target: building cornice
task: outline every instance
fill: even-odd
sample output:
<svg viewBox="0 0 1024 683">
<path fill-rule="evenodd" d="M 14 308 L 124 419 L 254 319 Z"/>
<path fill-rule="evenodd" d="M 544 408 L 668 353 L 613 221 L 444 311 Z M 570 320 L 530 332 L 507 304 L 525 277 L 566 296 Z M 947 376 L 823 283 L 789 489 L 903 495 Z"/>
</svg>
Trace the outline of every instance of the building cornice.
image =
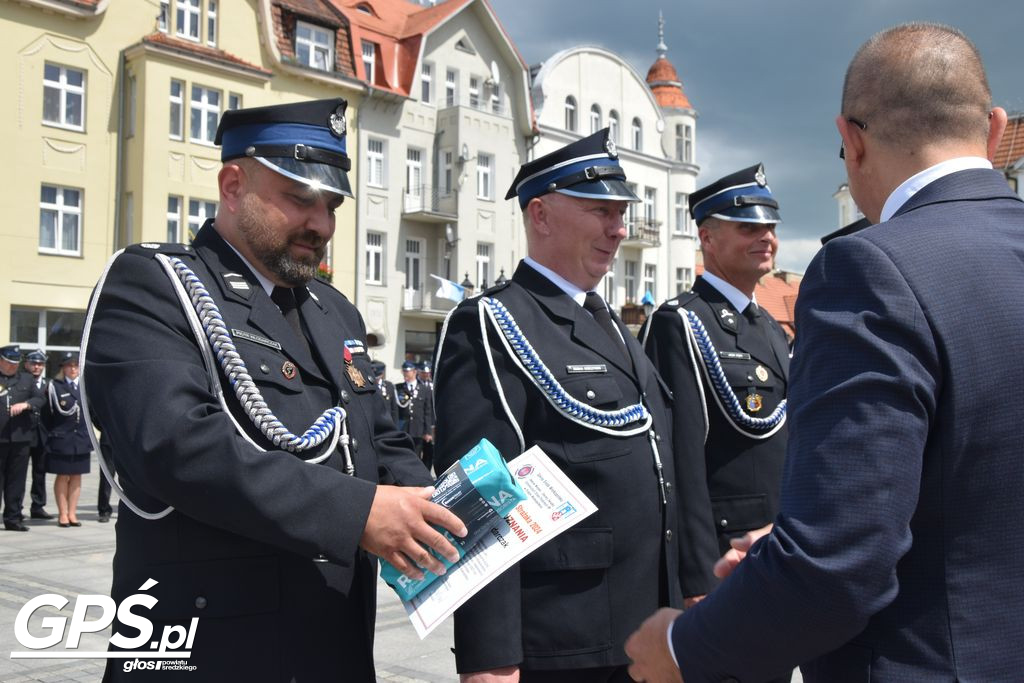
<svg viewBox="0 0 1024 683">
<path fill-rule="evenodd" d="M 105 12 L 110 0 L 99 0 L 95 2 L 87 0 L 7 0 L 12 2 L 53 12 L 77 19 L 85 19 L 97 17 Z"/>
<path fill-rule="evenodd" d="M 132 59 L 139 56 L 154 55 L 169 57 L 189 64 L 193 66 L 202 66 L 245 78 L 264 82 L 268 81 L 273 77 L 273 73 L 260 67 L 250 66 L 193 52 L 184 46 L 180 47 L 172 44 L 151 42 L 144 40 L 129 47 L 125 51 L 126 58 Z"/>
</svg>

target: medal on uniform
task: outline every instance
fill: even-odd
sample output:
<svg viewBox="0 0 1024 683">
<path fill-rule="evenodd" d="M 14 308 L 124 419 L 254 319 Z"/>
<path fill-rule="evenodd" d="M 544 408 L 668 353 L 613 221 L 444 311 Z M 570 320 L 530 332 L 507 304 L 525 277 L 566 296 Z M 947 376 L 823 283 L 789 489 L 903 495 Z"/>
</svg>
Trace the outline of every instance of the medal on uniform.
<svg viewBox="0 0 1024 683">
<path fill-rule="evenodd" d="M 367 382 L 361 373 L 352 363 L 352 354 L 349 348 L 345 345 L 343 354 L 344 352 L 345 369 L 349 379 L 355 387 L 362 388 Z"/>
<path fill-rule="evenodd" d="M 758 365 L 755 370 L 755 374 L 760 381 L 765 382 L 767 381 L 769 376 L 766 368 L 761 365 Z"/>
<path fill-rule="evenodd" d="M 285 361 L 282 366 L 281 370 L 282 374 L 286 379 L 291 380 L 296 376 L 297 372 L 296 366 L 290 361 Z"/>
<path fill-rule="evenodd" d="M 763 397 L 755 392 L 751 389 L 746 397 L 745 402 L 746 407 L 749 412 L 754 413 L 758 412 L 761 410 L 763 402 Z"/>
</svg>

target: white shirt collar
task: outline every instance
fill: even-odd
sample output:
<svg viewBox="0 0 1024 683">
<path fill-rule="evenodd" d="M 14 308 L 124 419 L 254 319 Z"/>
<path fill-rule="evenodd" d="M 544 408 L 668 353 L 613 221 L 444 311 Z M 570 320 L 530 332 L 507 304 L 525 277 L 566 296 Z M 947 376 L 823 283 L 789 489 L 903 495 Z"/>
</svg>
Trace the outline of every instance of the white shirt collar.
<svg viewBox="0 0 1024 683">
<path fill-rule="evenodd" d="M 553 271 L 537 262 L 527 255 L 524 259 L 525 263 L 543 275 L 563 291 L 579 305 L 582 307 L 586 297 L 587 291 L 581 289 L 572 283 L 568 281 Z"/>
<path fill-rule="evenodd" d="M 878 222 L 885 222 L 892 218 L 899 209 L 912 197 L 927 185 L 944 176 L 967 169 L 991 169 L 992 165 L 988 160 L 980 157 L 959 157 L 941 162 L 926 169 L 908 178 L 891 193 L 884 205 Z"/>
<path fill-rule="evenodd" d="M 275 287 L 274 283 L 267 278 L 254 267 L 252 265 L 235 247 L 225 240 L 225 243 L 235 252 L 256 278 L 269 297 Z"/>
<path fill-rule="evenodd" d="M 732 305 L 736 311 L 742 313 L 752 300 L 734 286 L 705 269 L 701 276 L 704 280 L 722 294 Z"/>
</svg>

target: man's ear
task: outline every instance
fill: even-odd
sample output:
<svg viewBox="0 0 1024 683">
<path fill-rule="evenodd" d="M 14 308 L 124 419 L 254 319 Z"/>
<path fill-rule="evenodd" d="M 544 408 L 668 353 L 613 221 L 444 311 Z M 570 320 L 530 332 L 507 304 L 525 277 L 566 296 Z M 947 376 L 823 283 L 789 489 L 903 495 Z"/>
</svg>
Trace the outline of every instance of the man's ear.
<svg viewBox="0 0 1024 683">
<path fill-rule="evenodd" d="M 860 165 L 864 152 L 864 141 L 860 127 L 853 125 L 843 116 L 839 115 L 836 119 L 837 128 L 842 139 L 844 150 L 844 154 L 846 162 L 856 166 Z"/>
<path fill-rule="evenodd" d="M 543 200 L 539 197 L 535 197 L 529 201 L 524 211 L 528 215 L 530 224 L 537 233 L 545 236 L 551 233 L 551 229 L 549 225 L 550 212 Z"/>
<path fill-rule="evenodd" d="M 245 170 L 240 164 L 229 162 L 224 164 L 218 174 L 218 184 L 221 201 L 221 206 L 232 213 L 236 212 L 250 180 Z"/>
<path fill-rule="evenodd" d="M 1000 107 L 994 107 L 989 114 L 989 131 L 987 143 L 987 154 L 990 161 L 994 160 L 997 149 L 1008 123 L 1008 119 L 1006 111 Z"/>
</svg>

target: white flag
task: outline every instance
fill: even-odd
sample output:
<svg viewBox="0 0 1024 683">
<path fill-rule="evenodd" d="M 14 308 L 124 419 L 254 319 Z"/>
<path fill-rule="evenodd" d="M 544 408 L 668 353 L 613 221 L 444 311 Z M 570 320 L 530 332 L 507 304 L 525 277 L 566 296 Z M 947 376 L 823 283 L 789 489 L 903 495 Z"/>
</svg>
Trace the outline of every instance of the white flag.
<svg viewBox="0 0 1024 683">
<path fill-rule="evenodd" d="M 461 302 L 465 297 L 465 289 L 460 285 L 452 281 L 440 277 L 436 275 L 429 275 L 439 281 L 439 286 L 435 294 L 437 297 L 449 299 L 456 302 Z"/>
</svg>

